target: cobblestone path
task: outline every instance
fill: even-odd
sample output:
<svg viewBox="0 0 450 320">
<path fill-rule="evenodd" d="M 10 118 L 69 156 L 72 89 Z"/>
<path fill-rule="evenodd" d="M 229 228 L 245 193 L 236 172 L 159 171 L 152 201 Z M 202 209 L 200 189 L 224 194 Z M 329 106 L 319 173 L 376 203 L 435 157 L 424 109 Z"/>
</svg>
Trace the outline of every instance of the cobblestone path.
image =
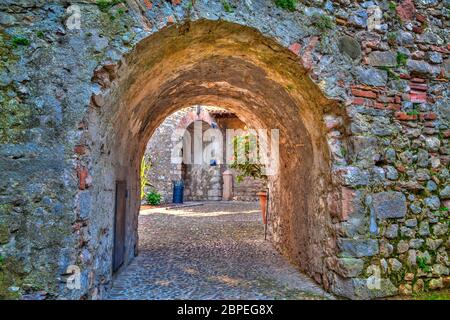
<svg viewBox="0 0 450 320">
<path fill-rule="evenodd" d="M 257 203 L 235 202 L 213 202 L 198 206 L 167 210 L 163 208 L 146 210 L 142 211 L 139 220 L 140 254 L 133 262 L 117 275 L 108 299 L 327 299 L 332 298 L 310 279 L 301 273 L 274 249 L 268 241 L 264 241 L 263 227 Z"/>
</svg>

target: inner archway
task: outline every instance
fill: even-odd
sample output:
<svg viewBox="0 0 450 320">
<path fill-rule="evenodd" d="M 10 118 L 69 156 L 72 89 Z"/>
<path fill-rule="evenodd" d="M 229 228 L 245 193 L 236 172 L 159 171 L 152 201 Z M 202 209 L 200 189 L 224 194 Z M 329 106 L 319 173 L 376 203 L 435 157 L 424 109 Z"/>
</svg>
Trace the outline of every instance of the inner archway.
<svg viewBox="0 0 450 320">
<path fill-rule="evenodd" d="M 97 69 L 93 79 L 100 88 L 94 98 L 88 120 L 89 132 L 84 138 L 91 147 L 89 170 L 92 179 L 97 182 L 87 191 L 91 194 L 92 210 L 97 213 L 93 219 L 97 232 L 104 230 L 102 245 L 95 249 L 100 257 L 111 257 L 114 250 L 113 242 L 114 233 L 105 231 L 114 229 L 115 196 L 114 187 L 117 181 L 125 182 L 126 190 L 123 248 L 123 266 L 131 261 L 137 253 L 137 219 L 140 202 L 140 162 L 148 140 L 154 131 L 168 115 L 188 105 L 219 105 L 237 114 L 251 128 L 278 128 L 280 135 L 280 170 L 276 178 L 269 181 L 273 195 L 270 202 L 271 217 L 269 223 L 270 237 L 277 249 L 305 272 L 327 288 L 334 282 L 325 264 L 326 258 L 336 256 L 336 241 L 326 200 L 334 188 L 331 180 L 329 152 L 323 121 L 324 113 L 333 108 L 334 103 L 325 98 L 318 87 L 311 81 L 297 56 L 274 41 L 263 36 L 253 29 L 232 23 L 201 20 L 180 26 L 168 27 L 145 39 L 119 64 L 107 64 Z"/>
</svg>

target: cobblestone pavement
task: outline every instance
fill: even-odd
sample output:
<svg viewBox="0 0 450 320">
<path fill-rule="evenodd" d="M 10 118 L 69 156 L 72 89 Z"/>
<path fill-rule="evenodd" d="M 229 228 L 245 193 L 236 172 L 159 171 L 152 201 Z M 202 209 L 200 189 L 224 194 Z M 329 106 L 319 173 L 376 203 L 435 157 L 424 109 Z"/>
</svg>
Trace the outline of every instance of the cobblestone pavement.
<svg viewBox="0 0 450 320">
<path fill-rule="evenodd" d="M 133 262 L 117 275 L 108 299 L 328 299 L 332 298 L 308 277 L 302 274 L 273 248 L 269 242 L 264 240 L 264 231 L 257 203 L 237 202 L 213 202 L 199 206 L 173 209 L 168 210 L 161 208 L 141 211 L 139 222 L 140 253 Z"/>
</svg>

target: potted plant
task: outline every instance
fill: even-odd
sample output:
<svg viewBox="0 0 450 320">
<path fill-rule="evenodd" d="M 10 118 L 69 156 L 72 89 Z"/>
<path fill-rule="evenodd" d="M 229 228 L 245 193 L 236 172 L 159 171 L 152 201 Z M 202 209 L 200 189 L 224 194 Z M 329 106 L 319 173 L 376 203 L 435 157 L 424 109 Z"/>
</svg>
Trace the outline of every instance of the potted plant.
<svg viewBox="0 0 450 320">
<path fill-rule="evenodd" d="M 267 183 L 268 177 L 264 172 L 265 167 L 259 156 L 259 152 L 256 136 L 246 132 L 245 134 L 233 137 L 234 154 L 230 168 L 237 170 L 238 174 L 236 177 L 238 183 L 242 181 L 246 177 L 251 177 L 255 179 L 261 179 L 265 182 L 266 190 L 263 190 L 257 193 L 260 203 L 262 215 L 262 219 L 265 226 L 267 225 L 267 206 L 268 190 Z M 257 155 L 253 157 L 250 155 L 256 155 Z"/>
</svg>

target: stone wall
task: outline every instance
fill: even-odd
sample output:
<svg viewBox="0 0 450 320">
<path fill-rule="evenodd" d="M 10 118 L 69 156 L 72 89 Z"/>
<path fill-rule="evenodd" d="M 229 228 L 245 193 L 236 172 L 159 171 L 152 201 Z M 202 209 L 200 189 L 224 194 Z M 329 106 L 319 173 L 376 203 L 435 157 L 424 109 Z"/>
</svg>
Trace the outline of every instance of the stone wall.
<svg viewBox="0 0 450 320">
<path fill-rule="evenodd" d="M 448 234 L 449 182 L 449 90 L 448 1 L 300 1 L 292 12 L 276 6 L 272 0 L 250 1 L 229 1 L 230 8 L 218 0 L 176 1 L 147 1 L 131 0 L 115 5 L 98 6 L 94 1 L 78 1 L 79 15 L 67 10 L 68 1 L 0 0 L 0 104 L 0 123 L 0 298 L 101 298 L 110 287 L 113 241 L 114 181 L 129 178 L 129 192 L 125 265 L 137 254 L 138 166 L 149 136 L 168 114 L 181 108 L 181 103 L 221 103 L 239 113 L 248 121 L 282 128 L 283 166 L 279 177 L 270 183 L 278 197 L 271 197 L 270 236 L 277 248 L 328 290 L 348 298 L 370 298 L 442 288 L 449 286 Z M 81 269 L 81 289 L 72 290 L 67 287 L 68 267 L 74 265 Z M 81 30 L 67 27 L 81 18 Z M 327 142 L 319 139 L 325 131 Z"/>
</svg>

